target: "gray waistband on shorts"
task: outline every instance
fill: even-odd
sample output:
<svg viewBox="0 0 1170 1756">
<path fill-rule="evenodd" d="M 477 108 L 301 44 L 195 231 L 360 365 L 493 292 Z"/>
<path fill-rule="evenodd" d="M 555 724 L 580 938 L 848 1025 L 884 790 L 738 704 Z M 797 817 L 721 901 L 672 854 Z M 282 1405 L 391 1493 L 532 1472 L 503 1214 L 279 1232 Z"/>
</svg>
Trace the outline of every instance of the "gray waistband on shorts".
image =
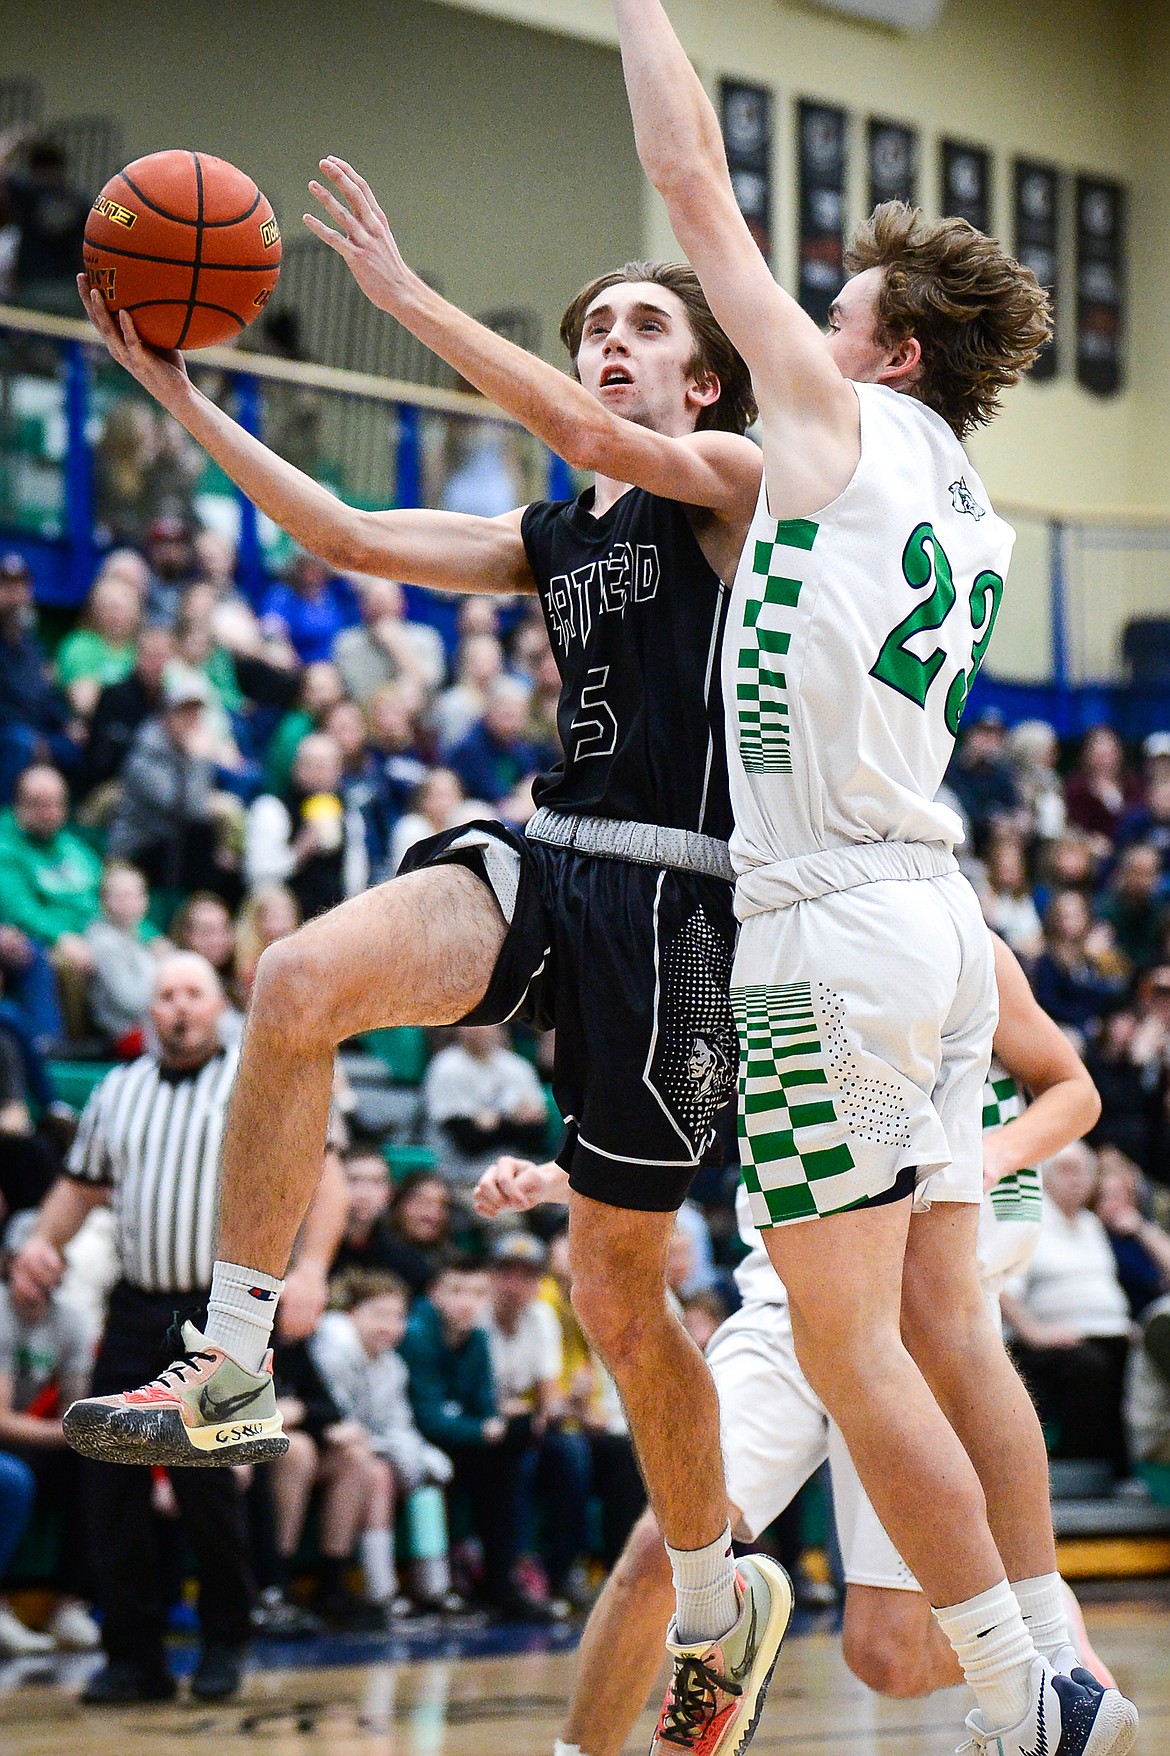
<svg viewBox="0 0 1170 1756">
<path fill-rule="evenodd" d="M 889 841 L 852 844 L 809 852 L 792 858 L 751 867 L 739 874 L 736 890 L 736 916 L 741 922 L 758 913 L 779 909 L 874 882 L 921 880 L 944 876 L 959 870 L 953 851 L 945 844 Z"/>
<path fill-rule="evenodd" d="M 538 809 L 524 831 L 529 838 L 592 855 L 691 872 L 733 883 L 734 873 L 727 844 L 715 838 L 682 829 L 561 812 L 546 807 Z"/>
</svg>

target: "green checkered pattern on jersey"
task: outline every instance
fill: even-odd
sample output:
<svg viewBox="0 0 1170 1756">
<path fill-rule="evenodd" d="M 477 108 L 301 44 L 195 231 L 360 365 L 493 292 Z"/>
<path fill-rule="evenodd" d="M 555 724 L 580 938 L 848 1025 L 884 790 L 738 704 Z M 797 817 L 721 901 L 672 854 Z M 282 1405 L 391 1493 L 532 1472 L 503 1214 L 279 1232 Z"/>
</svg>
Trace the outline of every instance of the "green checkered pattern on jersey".
<svg viewBox="0 0 1170 1756">
<path fill-rule="evenodd" d="M 787 675 L 780 665 L 790 650 L 793 620 L 784 613 L 798 606 L 802 583 L 799 557 L 812 549 L 819 527 L 807 519 L 778 522 L 775 539 L 755 541 L 751 572 L 764 583 L 759 596 L 749 594 L 744 605 L 744 636 L 737 663 L 736 702 L 739 753 L 746 773 L 791 775 L 791 733 Z"/>
<path fill-rule="evenodd" d="M 1037 1169 L 1026 1168 L 1006 1176 L 992 1189 L 990 1197 L 993 1210 L 997 1219 L 1003 1221 L 1039 1222 L 1042 1217 L 1041 1182 Z M 1013 1077 L 1004 1072 L 990 1078 L 984 1088 L 983 1127 L 985 1132 L 999 1128 L 1021 1115 L 1025 1107 L 1024 1093 Z"/>
<path fill-rule="evenodd" d="M 853 1193 L 843 1200 L 843 1187 L 855 1164 L 836 1113 L 809 983 L 748 986 L 732 990 L 732 1003 L 740 1038 L 739 1131 L 744 1180 L 750 1194 L 762 1196 L 774 1225 L 835 1212 L 857 1203 Z"/>
</svg>

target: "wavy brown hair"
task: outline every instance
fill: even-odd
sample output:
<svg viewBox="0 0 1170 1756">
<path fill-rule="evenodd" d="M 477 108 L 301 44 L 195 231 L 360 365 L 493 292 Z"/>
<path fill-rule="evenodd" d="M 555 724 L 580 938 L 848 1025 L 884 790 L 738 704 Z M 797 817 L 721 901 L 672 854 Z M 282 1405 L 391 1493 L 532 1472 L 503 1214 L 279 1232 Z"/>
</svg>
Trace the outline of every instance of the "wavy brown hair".
<svg viewBox="0 0 1170 1756">
<path fill-rule="evenodd" d="M 617 270 L 598 277 L 581 290 L 566 309 L 560 327 L 560 337 L 573 362 L 573 376 L 577 376 L 576 362 L 587 312 L 599 295 L 614 285 L 647 282 L 673 292 L 684 307 L 695 342 L 695 351 L 686 369 L 693 374 L 711 373 L 719 380 L 721 392 L 717 402 L 701 410 L 696 429 L 716 429 L 742 434 L 755 421 L 758 412 L 748 368 L 713 316 L 695 272 L 688 264 L 634 261 Z"/>
<path fill-rule="evenodd" d="M 946 421 L 960 438 L 994 418 L 1002 393 L 1030 369 L 1052 332 L 1051 301 L 1033 273 L 1010 256 L 1000 244 L 957 217 L 929 223 L 919 209 L 894 200 L 878 206 L 854 237 L 844 261 L 851 275 L 876 266 L 886 270 L 876 305 L 877 339 L 891 346 L 912 336 L 921 344 L 922 359 L 912 392 Z"/>
</svg>

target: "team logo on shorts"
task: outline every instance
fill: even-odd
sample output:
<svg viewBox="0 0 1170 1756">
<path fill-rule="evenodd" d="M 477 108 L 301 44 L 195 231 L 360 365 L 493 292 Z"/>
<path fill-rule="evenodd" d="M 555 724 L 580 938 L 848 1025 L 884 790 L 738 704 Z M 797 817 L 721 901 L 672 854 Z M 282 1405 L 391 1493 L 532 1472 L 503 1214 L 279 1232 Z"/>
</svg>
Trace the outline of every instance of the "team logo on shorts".
<svg viewBox="0 0 1170 1756">
<path fill-rule="evenodd" d="M 687 1073 L 695 1089 L 695 1099 L 701 1103 L 709 1099 L 718 1091 L 720 1099 L 728 1076 L 730 1066 L 728 1057 L 720 1047 L 697 1035 L 693 1039 L 691 1049 L 686 1062 Z"/>
<path fill-rule="evenodd" d="M 973 496 L 967 485 L 964 476 L 951 484 L 949 489 L 954 507 L 957 512 L 971 516 L 978 521 L 985 516 L 986 510 Z"/>
</svg>

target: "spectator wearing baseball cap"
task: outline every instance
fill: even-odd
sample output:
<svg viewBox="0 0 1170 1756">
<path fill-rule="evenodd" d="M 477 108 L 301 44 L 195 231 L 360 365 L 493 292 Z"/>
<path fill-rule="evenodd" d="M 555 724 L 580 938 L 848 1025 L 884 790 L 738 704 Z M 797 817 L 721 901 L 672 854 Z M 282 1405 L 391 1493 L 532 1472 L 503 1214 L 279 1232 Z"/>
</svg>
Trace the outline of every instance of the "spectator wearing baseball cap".
<svg viewBox="0 0 1170 1756">
<path fill-rule="evenodd" d="M 0 557 L 0 805 L 10 804 L 18 775 L 34 763 L 51 761 L 64 770 L 73 769 L 80 757 L 79 727 L 71 720 L 68 704 L 52 680 L 48 659 L 35 632 L 31 570 L 22 554 L 10 552 Z"/>
<path fill-rule="evenodd" d="M 566 1428 L 561 1386 L 563 1364 L 561 1327 L 553 1307 L 541 1297 L 541 1286 L 548 1264 L 548 1249 L 532 1233 L 514 1230 L 494 1239 L 490 1255 L 490 1293 L 484 1320 L 501 1414 L 508 1420 L 510 1434 L 519 1451 L 518 1484 L 522 1548 L 532 1551 L 537 1502 L 544 1506 L 549 1589 L 556 1612 L 568 1614 L 571 1578 L 586 1544 L 585 1512 L 590 1493 L 591 1461 L 588 1442 L 579 1431 Z"/>
<path fill-rule="evenodd" d="M 176 893 L 209 889 L 234 904 L 240 898 L 240 881 L 221 851 L 220 795 L 215 791 L 216 775 L 205 717 L 206 683 L 189 669 L 164 675 L 161 712 L 145 720 L 136 734 L 120 778 L 120 798 L 109 828 L 107 851 L 110 858 L 137 866 L 152 887 Z"/>
</svg>

